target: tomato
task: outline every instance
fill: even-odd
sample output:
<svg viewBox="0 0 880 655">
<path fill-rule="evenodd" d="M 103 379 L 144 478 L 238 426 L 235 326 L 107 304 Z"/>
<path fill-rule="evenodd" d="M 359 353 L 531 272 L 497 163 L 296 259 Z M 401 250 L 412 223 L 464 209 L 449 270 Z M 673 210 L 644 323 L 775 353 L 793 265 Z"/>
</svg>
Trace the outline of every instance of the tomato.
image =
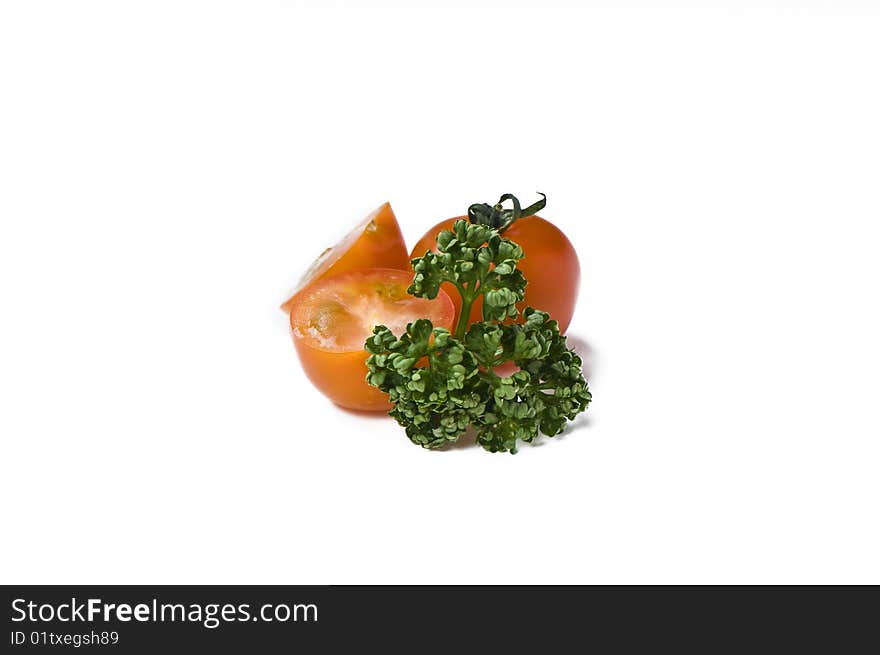
<svg viewBox="0 0 880 655">
<path fill-rule="evenodd" d="M 389 268 L 405 270 L 411 270 L 408 254 L 401 230 L 390 204 L 386 202 L 362 220 L 353 230 L 334 246 L 325 250 L 312 264 L 288 299 L 280 306 L 285 312 L 289 312 L 295 295 L 312 283 L 330 275 L 365 268 Z"/>
<path fill-rule="evenodd" d="M 367 383 L 366 352 L 363 345 L 376 325 L 384 324 L 396 335 L 402 334 L 407 324 L 421 318 L 429 318 L 435 326 L 449 329 L 453 326 L 454 307 L 449 297 L 442 291 L 432 300 L 410 296 L 406 291 L 413 278 L 412 271 L 373 268 L 347 272 L 326 277 L 310 285 L 294 298 L 290 315 L 293 340 L 304 371 L 315 387 L 336 404 L 350 409 L 376 411 L 391 409 L 387 394 Z"/>
<path fill-rule="evenodd" d="M 580 265 L 575 249 L 561 230 L 548 221 L 537 216 L 527 216 L 518 219 L 503 232 L 504 237 L 519 244 L 525 255 L 518 265 L 527 280 L 524 301 L 516 305 L 521 312 L 527 305 L 548 312 L 559 324 L 560 331 L 564 333 L 570 324 L 577 298 L 580 278 Z M 420 257 L 430 250 L 436 251 L 436 238 L 441 231 L 451 229 L 456 220 L 468 218 L 463 216 L 442 221 L 430 229 L 418 242 L 411 252 L 410 259 Z M 456 322 L 461 308 L 461 299 L 454 286 L 445 282 L 443 288 L 454 302 L 456 313 Z M 469 323 L 482 320 L 482 297 L 472 305 Z"/>
</svg>

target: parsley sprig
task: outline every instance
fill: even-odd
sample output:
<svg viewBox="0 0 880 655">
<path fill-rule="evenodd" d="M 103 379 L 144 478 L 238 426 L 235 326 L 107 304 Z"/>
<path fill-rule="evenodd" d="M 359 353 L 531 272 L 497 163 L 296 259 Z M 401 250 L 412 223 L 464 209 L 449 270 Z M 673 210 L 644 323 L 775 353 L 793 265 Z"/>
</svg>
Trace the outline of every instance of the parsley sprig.
<svg viewBox="0 0 880 655">
<path fill-rule="evenodd" d="M 592 401 L 579 356 L 568 347 L 555 322 L 547 313 L 528 307 L 523 311 L 523 323 L 502 323 L 519 315 L 515 304 L 522 301 L 527 280 L 516 266 L 524 254 L 517 244 L 502 237 L 497 226 L 458 220 L 451 230 L 441 232 L 437 239 L 438 253 L 430 252 L 412 261 L 415 277 L 407 292 L 418 297 L 435 298 L 443 282 L 450 282 L 461 296 L 462 308 L 454 332 L 433 325 L 429 319 L 420 319 L 408 325 L 403 335 L 396 336 L 384 325 L 377 326 L 366 342 L 368 382 L 388 394 L 394 406 L 389 413 L 403 427 L 411 441 L 426 448 L 438 448 L 458 440 L 472 425 L 476 432 L 476 442 L 490 452 L 516 452 L 518 440 L 530 443 L 541 433 L 551 437 L 560 433 Z M 472 304 L 483 295 L 483 321 L 467 326 Z M 498 375 L 494 369 L 510 361 L 520 369 L 508 376 Z"/>
</svg>

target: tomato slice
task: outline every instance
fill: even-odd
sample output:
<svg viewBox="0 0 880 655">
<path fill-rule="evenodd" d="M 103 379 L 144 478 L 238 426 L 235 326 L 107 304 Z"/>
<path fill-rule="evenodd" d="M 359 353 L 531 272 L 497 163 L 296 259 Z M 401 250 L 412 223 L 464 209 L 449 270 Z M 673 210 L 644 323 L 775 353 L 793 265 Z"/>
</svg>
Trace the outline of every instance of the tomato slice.
<svg viewBox="0 0 880 655">
<path fill-rule="evenodd" d="M 429 318 L 436 327 L 451 328 L 455 310 L 451 299 L 442 291 L 432 300 L 410 296 L 406 291 L 412 280 L 412 271 L 374 268 L 353 271 L 325 277 L 309 286 L 294 297 L 290 317 L 293 340 L 304 371 L 315 387 L 336 404 L 355 410 L 379 411 L 391 409 L 387 395 L 367 383 L 366 353 L 364 343 L 376 325 L 386 325 L 395 334 L 401 334 L 408 323 L 420 318 Z"/>
<path fill-rule="evenodd" d="M 314 261 L 281 307 L 285 312 L 289 312 L 295 295 L 313 283 L 327 276 L 354 270 L 368 268 L 387 268 L 410 270 L 410 261 L 402 233 L 395 215 L 389 203 L 386 202 L 367 216 L 336 245 L 327 249 Z"/>
</svg>

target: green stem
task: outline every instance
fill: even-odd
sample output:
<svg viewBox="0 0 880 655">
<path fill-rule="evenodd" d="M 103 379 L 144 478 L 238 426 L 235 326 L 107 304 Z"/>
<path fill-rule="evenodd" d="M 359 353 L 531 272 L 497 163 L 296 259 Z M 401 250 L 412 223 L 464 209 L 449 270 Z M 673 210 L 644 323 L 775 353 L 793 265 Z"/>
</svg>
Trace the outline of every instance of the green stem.
<svg viewBox="0 0 880 655">
<path fill-rule="evenodd" d="M 492 369 L 493 368 L 489 367 L 479 373 L 480 377 L 484 379 L 488 383 L 493 386 L 494 386 L 499 377 Z"/>
<path fill-rule="evenodd" d="M 494 206 L 485 203 L 470 205 L 468 212 L 468 217 L 471 223 L 490 226 L 503 234 L 513 223 L 521 218 L 532 216 L 546 206 L 546 195 L 538 192 L 543 197 L 523 210 L 518 199 L 511 194 L 503 194 Z M 504 209 L 503 202 L 510 200 L 513 205 L 513 209 Z"/>
<path fill-rule="evenodd" d="M 462 301 L 461 310 L 458 321 L 455 328 L 454 337 L 459 340 L 463 339 L 468 323 L 470 313 L 475 297 L 470 294 L 467 289 L 461 287 L 461 295 Z"/>
</svg>

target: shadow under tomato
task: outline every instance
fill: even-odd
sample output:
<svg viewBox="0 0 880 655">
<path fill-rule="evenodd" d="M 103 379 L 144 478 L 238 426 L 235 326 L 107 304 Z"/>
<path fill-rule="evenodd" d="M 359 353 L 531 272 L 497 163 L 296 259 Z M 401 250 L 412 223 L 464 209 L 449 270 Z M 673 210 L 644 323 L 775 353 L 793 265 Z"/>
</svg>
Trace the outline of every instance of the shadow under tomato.
<svg viewBox="0 0 880 655">
<path fill-rule="evenodd" d="M 550 437 L 542 434 L 534 441 L 530 444 L 522 444 L 518 447 L 521 450 L 527 447 L 542 447 L 553 441 L 563 441 L 573 434 L 591 426 L 594 422 L 592 417 L 589 413 L 589 408 L 586 412 L 579 415 L 572 421 L 567 424 L 564 431 L 556 436 Z"/>
<path fill-rule="evenodd" d="M 391 420 L 391 418 L 388 414 L 388 410 L 370 411 L 347 408 L 334 403 L 334 406 L 338 409 L 350 415 L 371 419 L 387 419 Z"/>
<path fill-rule="evenodd" d="M 582 359 L 582 371 L 584 376 L 587 381 L 595 374 L 596 362 L 597 358 L 595 349 L 584 339 L 570 332 L 565 335 L 569 348 L 575 350 Z"/>
</svg>

